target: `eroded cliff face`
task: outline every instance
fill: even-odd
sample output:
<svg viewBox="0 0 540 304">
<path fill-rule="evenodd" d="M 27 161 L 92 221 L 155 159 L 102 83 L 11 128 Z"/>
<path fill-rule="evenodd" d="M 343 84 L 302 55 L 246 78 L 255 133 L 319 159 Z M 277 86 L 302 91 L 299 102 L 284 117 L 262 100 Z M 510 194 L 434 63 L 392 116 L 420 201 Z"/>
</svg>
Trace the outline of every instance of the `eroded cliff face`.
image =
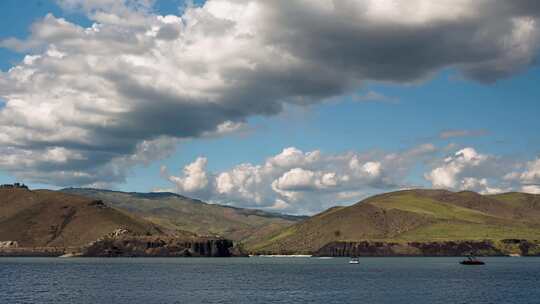
<svg viewBox="0 0 540 304">
<path fill-rule="evenodd" d="M 534 241 L 514 239 L 495 241 L 490 240 L 480 241 L 455 241 L 433 242 L 406 242 L 402 243 L 394 242 L 363 241 L 355 242 L 332 242 L 324 246 L 314 253 L 315 256 L 347 257 L 348 256 L 371 256 L 375 257 L 390 256 L 462 256 L 470 254 L 485 256 L 504 256 L 512 254 L 517 254 L 525 256 L 540 256 L 540 241 Z"/>
<path fill-rule="evenodd" d="M 181 231 L 177 231 L 173 234 L 145 235 L 134 232 L 124 227 L 120 227 L 84 246 L 72 247 L 19 247 L 17 242 L 12 241 L 6 242 L 0 242 L 0 256 L 43 256 L 52 257 L 56 256 L 73 257 L 220 257 L 241 256 L 243 255 L 238 248 L 234 248 L 232 241 L 220 238 L 204 236 L 199 236 L 189 232 Z"/>
<path fill-rule="evenodd" d="M 66 248 L 48 247 L 36 247 L 32 248 L 24 247 L 13 247 L 11 248 L 0 248 L 0 257 L 58 257 L 64 255 L 66 252 Z"/>
<path fill-rule="evenodd" d="M 196 238 L 190 239 L 180 239 L 172 237 L 152 236 L 139 237 L 131 236 L 122 236 L 113 238 L 104 238 L 92 243 L 82 250 L 82 256 L 93 257 L 229 257 L 235 255 L 233 248 L 233 242 L 225 239 Z"/>
</svg>

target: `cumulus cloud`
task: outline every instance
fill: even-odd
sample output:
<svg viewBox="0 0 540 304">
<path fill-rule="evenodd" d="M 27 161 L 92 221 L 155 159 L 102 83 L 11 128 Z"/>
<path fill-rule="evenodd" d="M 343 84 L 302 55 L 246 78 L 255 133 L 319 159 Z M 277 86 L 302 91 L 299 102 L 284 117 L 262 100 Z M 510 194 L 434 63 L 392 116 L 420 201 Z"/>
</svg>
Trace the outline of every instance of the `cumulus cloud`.
<svg viewBox="0 0 540 304">
<path fill-rule="evenodd" d="M 295 213 L 313 213 L 333 205 L 354 202 L 370 193 L 403 187 L 407 185 L 407 177 L 410 169 L 418 163 L 432 157 L 438 149 L 428 144 L 397 153 L 387 153 L 379 151 L 371 151 L 363 153 L 351 152 L 336 154 L 327 154 L 317 151 L 304 152 L 294 147 L 286 148 L 280 153 L 268 158 L 263 164 L 241 164 L 223 172 L 210 173 L 206 169 L 206 158 L 200 158 L 185 167 L 181 175 L 177 176 L 171 175 L 163 168 L 164 177 L 171 182 L 179 192 L 210 201 L 229 204 L 241 207 L 251 207 L 272 209 Z"/>
<path fill-rule="evenodd" d="M 458 151 L 441 161 L 436 161 L 433 169 L 424 175 L 425 179 L 430 182 L 432 187 L 454 190 L 471 190 L 486 194 L 492 194 L 511 191 L 521 191 L 529 193 L 537 193 L 538 187 L 540 183 L 540 160 L 536 160 L 528 162 L 522 162 L 518 160 L 505 158 L 498 156 L 480 153 L 475 149 L 471 147 L 467 147 Z"/>
<path fill-rule="evenodd" d="M 95 24 L 87 28 L 49 14 L 34 24 L 27 39 L 7 39 L 0 42 L 1 46 L 25 52 L 26 58 L 8 71 L 0 73 L 0 98 L 6 102 L 0 109 L 0 145 L 3 157 L 0 168 L 28 180 L 60 185 L 73 184 L 112 183 L 122 181 L 143 146 L 156 141 L 198 137 L 223 133 L 223 126 L 242 124 L 252 115 L 275 115 L 287 104 L 306 105 L 351 92 L 367 81 L 406 83 L 422 81 L 444 68 L 453 67 L 466 77 L 482 82 L 490 82 L 509 76 L 526 68 L 536 59 L 539 39 L 539 8 L 535 1 L 417 0 L 406 1 L 374 0 L 315 1 L 299 0 L 209 0 L 201 7 L 188 7 L 181 16 L 161 16 L 153 12 L 151 0 L 57 0 L 62 7 L 84 11 Z M 247 180 L 258 178 L 257 170 L 243 168 Z M 233 187 L 237 196 L 249 195 L 242 190 Z M 227 189 L 228 177 L 223 177 L 223 186 Z M 373 178 L 383 185 L 389 182 L 379 178 Z M 315 170 L 313 180 L 322 181 Z M 385 178 L 383 164 L 380 175 Z M 168 147 L 159 156 L 170 151 Z"/>
<path fill-rule="evenodd" d="M 185 193 L 193 193 L 195 194 L 206 189 L 209 182 L 208 175 L 206 171 L 207 159 L 202 157 L 198 157 L 196 161 L 188 165 L 184 168 L 183 177 L 168 176 L 169 181 L 173 182 L 176 186 L 178 192 Z M 161 170 L 163 175 L 168 175 L 165 166 Z"/>
<path fill-rule="evenodd" d="M 535 194 L 540 194 L 540 186 L 538 185 L 526 185 L 522 187 L 521 190 L 522 191 L 526 193 Z"/>
<path fill-rule="evenodd" d="M 505 180 L 512 182 L 522 184 L 521 191 L 534 194 L 540 194 L 540 158 L 536 158 L 538 159 L 526 163 L 520 171 L 514 171 L 509 173 L 505 175 Z"/>
<path fill-rule="evenodd" d="M 520 179 L 525 183 L 533 183 L 540 184 L 540 158 L 535 160 L 527 163 L 526 170 L 520 175 Z"/>
<path fill-rule="evenodd" d="M 208 160 L 202 156 L 189 164 L 177 175 L 169 173 L 168 168 L 162 167 L 162 174 L 174 187 L 174 191 L 211 202 L 249 208 L 258 208 L 298 214 L 311 214 L 336 205 L 344 205 L 356 202 L 367 196 L 382 192 L 423 187 L 427 184 L 414 181 L 414 171 L 420 168 L 428 171 L 423 175 L 431 187 L 456 191 L 468 190 L 486 194 L 494 194 L 512 191 L 519 191 L 538 194 L 540 189 L 540 159 L 526 162 L 500 156 L 482 153 L 471 147 L 461 148 L 445 157 L 446 149 L 440 149 L 431 144 L 424 144 L 399 152 L 369 151 L 360 152 L 356 151 L 334 154 L 324 153 L 318 150 L 305 152 L 293 147 L 286 148 L 259 164 L 243 163 L 223 172 L 209 172 L 206 168 Z"/>
<path fill-rule="evenodd" d="M 510 191 L 512 188 L 503 188 L 493 187 L 489 185 L 487 178 L 483 178 L 465 177 L 461 182 L 460 189 L 465 190 L 471 190 L 476 191 L 483 194 L 496 194 Z"/>
<path fill-rule="evenodd" d="M 488 159 L 488 155 L 478 154 L 474 148 L 466 148 L 457 152 L 452 156 L 445 159 L 443 165 L 434 169 L 429 173 L 425 175 L 425 178 L 431 182 L 434 187 L 441 188 L 456 188 L 461 175 L 468 170 L 477 168 Z"/>
</svg>

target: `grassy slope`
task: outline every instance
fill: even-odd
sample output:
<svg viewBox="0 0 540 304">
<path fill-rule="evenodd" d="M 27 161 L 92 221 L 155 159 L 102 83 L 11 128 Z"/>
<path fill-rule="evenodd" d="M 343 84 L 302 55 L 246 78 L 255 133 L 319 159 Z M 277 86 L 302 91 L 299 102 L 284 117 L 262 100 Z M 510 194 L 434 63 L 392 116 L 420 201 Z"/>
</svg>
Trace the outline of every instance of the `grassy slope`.
<svg viewBox="0 0 540 304">
<path fill-rule="evenodd" d="M 160 233 L 160 229 L 156 225 L 133 216 L 125 212 L 95 203 L 91 199 L 52 191 L 44 190 L 31 191 L 22 189 L 0 189 L 0 240 L 5 241 L 9 240 L 18 241 L 21 246 L 37 247 L 42 246 L 74 247 L 86 244 L 121 227 L 126 228 L 135 233 L 141 234 L 154 233 Z"/>
<path fill-rule="evenodd" d="M 126 210 L 169 229 L 177 229 L 190 231 L 202 235 L 219 235 L 234 240 L 242 240 L 248 243 L 253 239 L 259 239 L 261 235 L 274 233 L 303 219 L 299 217 L 275 214 L 256 210 L 234 208 L 220 205 L 209 204 L 170 193 L 155 193 L 151 194 L 131 193 L 91 189 L 64 189 L 63 192 L 74 193 L 89 197 L 101 199 L 115 207 Z"/>
<path fill-rule="evenodd" d="M 377 195 L 352 206 L 331 209 L 261 240 L 250 247 L 251 250 L 261 252 L 311 252 L 331 241 L 351 241 L 366 240 L 421 241 L 500 239 L 511 238 L 540 239 L 540 196 L 518 193 L 514 193 L 492 196 L 483 196 L 473 192 L 453 192 L 438 190 L 409 190 Z"/>
</svg>

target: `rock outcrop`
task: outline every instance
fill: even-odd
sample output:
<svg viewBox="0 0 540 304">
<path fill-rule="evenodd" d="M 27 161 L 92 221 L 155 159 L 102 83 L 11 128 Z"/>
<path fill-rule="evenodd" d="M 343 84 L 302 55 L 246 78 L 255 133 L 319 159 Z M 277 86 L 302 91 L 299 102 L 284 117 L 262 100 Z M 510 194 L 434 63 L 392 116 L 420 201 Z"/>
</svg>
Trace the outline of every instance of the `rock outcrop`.
<svg viewBox="0 0 540 304">
<path fill-rule="evenodd" d="M 516 254 L 524 256 L 540 256 L 540 241 L 517 240 L 509 239 L 508 240 L 494 241 L 490 240 L 480 241 L 455 241 L 433 242 L 405 242 L 401 243 L 397 242 L 363 241 L 357 242 L 331 242 L 324 246 L 314 253 L 315 256 L 346 257 L 349 256 L 370 256 L 374 257 L 391 256 L 461 256 L 472 254 L 482 256 L 506 256 L 512 254 Z"/>
<path fill-rule="evenodd" d="M 33 248 L 23 247 L 15 247 L 13 248 L 0 248 L 0 257 L 57 257 L 65 254 L 66 248 L 48 247 L 37 247 Z"/>
<path fill-rule="evenodd" d="M 105 237 L 97 241 L 90 244 L 82 250 L 82 256 L 93 257 L 229 257 L 233 255 L 233 245 L 232 241 L 224 239 L 198 238 L 185 239 L 166 236 L 132 236 L 123 234 L 117 237 Z"/>
<path fill-rule="evenodd" d="M 0 249 L 10 249 L 19 247 L 19 245 L 17 241 L 0 241 Z"/>
<path fill-rule="evenodd" d="M 232 241 L 215 236 L 207 237 L 179 229 L 171 230 L 141 218 L 134 214 L 111 207 L 101 199 L 85 197 L 47 190 L 30 191 L 21 184 L 0 186 L 0 249 L 0 256 L 81 256 L 110 257 L 119 256 L 164 257 L 169 256 L 226 257 L 235 254 Z"/>
</svg>

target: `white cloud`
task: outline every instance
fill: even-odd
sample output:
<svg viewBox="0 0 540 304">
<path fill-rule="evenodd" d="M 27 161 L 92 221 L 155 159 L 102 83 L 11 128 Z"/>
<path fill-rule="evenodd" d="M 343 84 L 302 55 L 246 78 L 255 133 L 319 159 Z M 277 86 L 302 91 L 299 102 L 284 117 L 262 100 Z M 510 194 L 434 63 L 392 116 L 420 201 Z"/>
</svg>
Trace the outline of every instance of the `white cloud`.
<svg viewBox="0 0 540 304">
<path fill-rule="evenodd" d="M 507 174 L 504 177 L 505 180 L 516 183 L 521 184 L 521 191 L 528 193 L 535 194 L 540 194 L 540 157 L 534 160 L 523 164 L 521 171 L 514 171 Z"/>
<path fill-rule="evenodd" d="M 362 169 L 370 175 L 375 177 L 380 176 L 381 172 L 381 163 L 379 162 L 366 162 L 362 167 Z"/>
<path fill-rule="evenodd" d="M 307 170 L 300 168 L 295 168 L 286 172 L 280 177 L 274 181 L 273 186 L 277 189 L 285 191 L 292 191 L 313 190 L 317 188 L 316 184 L 319 179 L 314 175 L 316 175 L 313 171 Z"/>
<path fill-rule="evenodd" d="M 317 150 L 305 153 L 298 149 L 293 147 L 289 147 L 284 149 L 281 153 L 275 156 L 270 158 L 267 162 L 270 167 L 290 168 L 300 165 L 308 165 L 315 162 L 319 161 L 321 157 L 321 152 Z"/>
<path fill-rule="evenodd" d="M 248 204 L 261 205 L 265 203 L 264 201 L 268 192 L 267 185 L 271 184 L 270 175 L 267 169 L 249 164 L 242 164 L 233 168 L 232 170 L 218 174 L 216 178 L 216 191 L 219 197 L 222 197 L 233 202 L 248 202 Z"/>
<path fill-rule="evenodd" d="M 193 193 L 195 194 L 200 192 L 205 191 L 209 184 L 208 174 L 206 173 L 207 159 L 202 157 L 199 157 L 192 163 L 188 165 L 184 168 L 182 177 L 168 176 L 169 181 L 175 184 L 177 189 L 177 192 L 182 193 Z M 167 172 L 165 167 L 162 167 L 162 174 L 167 176 Z"/>
<path fill-rule="evenodd" d="M 475 149 L 469 147 L 458 151 L 454 155 L 449 157 L 444 160 L 444 164 L 434 169 L 429 173 L 425 174 L 425 178 L 432 183 L 433 187 L 438 188 L 457 188 L 458 184 L 458 181 L 466 170 L 477 167 L 488 159 L 488 156 L 477 153 Z"/>
<path fill-rule="evenodd" d="M 294 147 L 285 148 L 280 153 L 269 157 L 260 164 L 243 163 L 223 172 L 208 172 L 206 168 L 207 160 L 201 157 L 185 167 L 182 174 L 178 176 L 170 175 L 164 167 L 163 176 L 175 186 L 177 192 L 212 202 L 242 207 L 266 209 L 298 214 L 311 214 L 336 205 L 345 205 L 359 201 L 367 196 L 382 192 L 406 189 L 412 189 L 425 186 L 411 181 L 415 178 L 410 174 L 419 168 L 428 167 L 424 177 L 433 187 L 457 191 L 468 190 L 486 194 L 494 194 L 512 191 L 539 193 L 537 169 L 539 160 L 524 162 L 504 157 L 481 153 L 471 147 L 461 148 L 445 158 L 439 153 L 446 153 L 446 149 L 439 149 L 431 144 L 423 144 L 404 151 L 396 152 L 371 151 L 328 154 L 317 150 L 306 152 Z"/>
<path fill-rule="evenodd" d="M 363 153 L 350 152 L 338 154 L 327 154 L 317 151 L 304 152 L 294 147 L 287 148 L 277 155 L 269 157 L 263 164 L 241 164 L 227 171 L 214 173 L 207 172 L 201 158 L 186 167 L 182 175 L 175 177 L 164 172 L 165 178 L 172 182 L 181 193 L 214 202 L 224 203 L 242 207 L 274 209 L 295 213 L 313 213 L 336 204 L 353 203 L 369 193 L 398 188 L 405 185 L 410 168 L 418 162 L 432 157 L 437 150 L 429 144 L 398 153 L 387 153 L 374 151 Z M 185 187 L 186 181 L 195 179 L 200 187 Z M 204 178 L 192 178 L 195 176 Z"/>
<path fill-rule="evenodd" d="M 522 162 L 513 158 L 506 158 L 499 156 L 484 154 L 478 152 L 473 148 L 469 147 L 460 150 L 442 161 L 438 161 L 432 170 L 424 175 L 433 187 L 454 190 L 470 190 L 485 194 L 492 194 L 513 191 L 522 191 L 531 193 L 535 193 L 540 183 L 540 162 L 538 159 L 528 162 Z"/>
<path fill-rule="evenodd" d="M 280 199 L 277 199 L 275 203 L 270 207 L 268 208 L 271 210 L 281 211 L 286 210 L 290 208 L 290 205 L 286 202 Z"/>
<path fill-rule="evenodd" d="M 413 0 L 405 2 L 373 0 L 314 1 L 209 0 L 201 7 L 188 7 L 181 16 L 159 16 L 153 10 L 151 0 L 57 0 L 64 9 L 81 10 L 95 23 L 87 28 L 49 14 L 34 24 L 27 39 L 5 39 L 0 45 L 24 52 L 27 57 L 8 71 L 0 73 L 0 98 L 6 102 L 0 109 L 0 145 L 3 158 L 0 168 L 29 181 L 45 182 L 58 185 L 82 185 L 121 182 L 137 158 L 141 145 L 161 138 L 184 139 L 226 133 L 243 124 L 250 116 L 279 114 L 287 104 L 308 105 L 355 91 L 366 81 L 407 83 L 423 81 L 441 69 L 452 67 L 467 77 L 482 82 L 489 82 L 512 75 L 531 65 L 537 56 L 539 38 L 538 19 L 540 12 L 534 2 L 527 1 Z M 304 165 L 317 161 L 315 155 L 304 155 Z M 282 160 L 276 159 L 276 167 L 293 169 Z M 247 196 L 246 189 L 235 188 L 238 196 Z M 389 182 L 376 178 L 382 185 Z M 385 176 L 384 160 L 381 176 Z M 145 161 L 154 158 L 147 154 Z"/>
<path fill-rule="evenodd" d="M 539 194 L 540 196 L 540 186 L 538 185 L 526 185 L 522 187 L 521 190 L 522 191 L 526 193 L 535 194 Z"/>
<path fill-rule="evenodd" d="M 282 193 L 293 191 L 293 192 L 300 191 L 307 191 L 329 189 L 337 187 L 344 182 L 348 182 L 349 178 L 347 175 L 341 176 L 334 172 L 314 171 L 302 169 L 303 168 L 295 168 L 286 172 L 273 182 L 272 186 L 275 191 Z"/>
<path fill-rule="evenodd" d="M 533 161 L 527 163 L 526 168 L 526 170 L 520 175 L 520 179 L 525 183 L 535 183 L 540 184 L 540 158 Z"/>
<path fill-rule="evenodd" d="M 472 177 L 465 177 L 461 182 L 460 190 L 469 190 L 478 192 L 482 194 L 496 194 L 506 192 L 510 190 L 509 188 L 505 189 L 494 187 L 489 186 L 488 180 L 485 178 L 480 179 Z"/>
</svg>

